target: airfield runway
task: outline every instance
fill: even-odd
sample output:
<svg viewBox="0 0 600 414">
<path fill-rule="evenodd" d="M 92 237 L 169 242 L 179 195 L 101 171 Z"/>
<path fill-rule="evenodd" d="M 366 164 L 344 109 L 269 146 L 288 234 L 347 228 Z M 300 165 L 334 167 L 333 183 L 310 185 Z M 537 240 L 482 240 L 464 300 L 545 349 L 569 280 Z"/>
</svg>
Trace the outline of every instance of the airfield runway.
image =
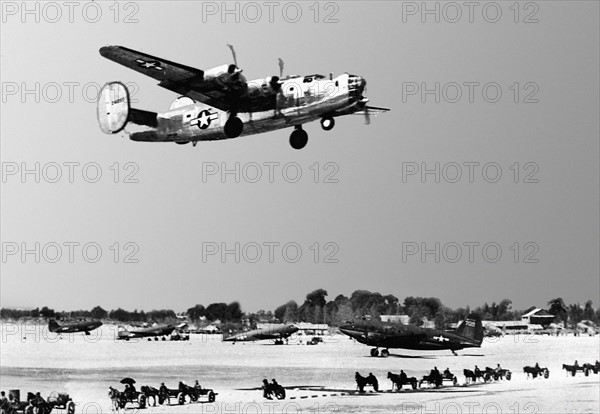
<svg viewBox="0 0 600 414">
<path fill-rule="evenodd" d="M 459 357 L 448 352 L 428 352 L 394 350 L 389 358 L 371 358 L 369 348 L 338 334 L 327 338 L 325 343 L 314 346 L 300 345 L 278 346 L 260 343 L 222 343 L 219 337 L 192 335 L 190 341 L 178 342 L 147 341 L 115 342 L 115 327 L 105 326 L 88 337 L 78 334 L 64 335 L 60 341 L 44 327 L 2 324 L 0 353 L 0 390 L 20 389 L 22 395 L 29 391 L 40 391 L 44 397 L 53 391 L 68 392 L 77 404 L 77 413 L 110 413 L 111 405 L 107 393 L 109 385 L 121 389 L 120 379 L 127 376 L 136 378 L 138 391 L 142 384 L 157 387 L 163 381 L 173 389 L 181 379 L 191 385 L 197 378 L 201 385 L 219 392 L 215 403 L 152 407 L 143 411 L 150 413 L 279 413 L 327 413 L 384 412 L 407 413 L 531 413 L 600 412 L 600 375 L 591 373 L 587 378 L 580 371 L 575 377 L 567 376 L 561 364 L 594 363 L 600 355 L 600 336 L 588 337 L 507 336 L 499 339 L 485 339 L 482 348 L 459 351 Z M 389 393 L 392 384 L 386 377 L 388 371 L 396 373 L 402 369 L 410 376 L 420 378 L 436 365 L 441 370 L 448 368 L 459 377 L 459 386 L 465 382 L 462 369 L 495 367 L 497 363 L 513 372 L 512 379 L 485 384 Z M 263 378 L 275 379 L 287 388 L 287 399 L 280 401 L 265 401 L 259 388 Z M 354 374 L 356 370 L 366 376 L 371 371 L 378 379 L 382 393 L 355 394 Z M 550 369 L 550 379 L 527 379 L 521 367 L 537 363 Z"/>
</svg>

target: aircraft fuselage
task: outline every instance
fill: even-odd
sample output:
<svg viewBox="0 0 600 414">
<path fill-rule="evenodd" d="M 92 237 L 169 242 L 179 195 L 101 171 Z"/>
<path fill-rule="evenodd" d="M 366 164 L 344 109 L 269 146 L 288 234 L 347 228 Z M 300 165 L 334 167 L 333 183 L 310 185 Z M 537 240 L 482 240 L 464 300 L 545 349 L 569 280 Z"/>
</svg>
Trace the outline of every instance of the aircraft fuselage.
<svg viewBox="0 0 600 414">
<path fill-rule="evenodd" d="M 344 74 L 332 79 L 326 79 L 316 75 L 290 78 L 282 81 L 280 93 L 264 99 L 247 99 L 246 102 L 261 102 L 257 107 L 242 107 L 236 115 L 245 125 L 240 136 L 246 136 L 304 124 L 325 117 L 330 117 L 353 113 L 362 110 L 360 104 L 361 94 L 366 83 L 361 77 Z M 230 115 L 228 111 L 223 111 L 188 97 L 183 97 L 173 102 L 169 111 L 157 115 L 157 128 L 141 127 L 139 132 L 130 131 L 130 139 L 137 141 L 181 142 L 219 140 L 229 138 L 224 131 L 225 125 Z M 260 85 L 261 80 L 250 81 L 246 94 L 249 98 L 260 96 L 262 92 Z"/>
</svg>

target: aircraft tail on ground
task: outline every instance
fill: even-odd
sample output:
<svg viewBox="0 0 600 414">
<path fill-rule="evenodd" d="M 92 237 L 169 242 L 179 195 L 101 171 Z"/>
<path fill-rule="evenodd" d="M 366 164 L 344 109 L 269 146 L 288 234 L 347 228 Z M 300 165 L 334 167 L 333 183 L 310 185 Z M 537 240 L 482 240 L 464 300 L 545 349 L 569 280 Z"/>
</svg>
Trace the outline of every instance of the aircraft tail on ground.
<svg viewBox="0 0 600 414">
<path fill-rule="evenodd" d="M 115 134 L 123 130 L 128 122 L 155 128 L 157 127 L 157 114 L 153 112 L 136 109 L 130 107 L 130 96 L 126 85 L 120 82 L 110 82 L 103 86 L 99 94 L 97 104 L 97 115 L 100 128 L 105 134 Z"/>
<path fill-rule="evenodd" d="M 53 319 L 52 318 L 49 322 L 48 327 L 50 332 L 56 332 L 60 327 L 60 325 Z"/>
<path fill-rule="evenodd" d="M 482 322 L 480 316 L 474 313 L 470 313 L 465 319 L 457 328 L 456 333 L 457 334 L 470 339 L 474 341 L 479 345 L 483 342 L 483 329 Z"/>
</svg>

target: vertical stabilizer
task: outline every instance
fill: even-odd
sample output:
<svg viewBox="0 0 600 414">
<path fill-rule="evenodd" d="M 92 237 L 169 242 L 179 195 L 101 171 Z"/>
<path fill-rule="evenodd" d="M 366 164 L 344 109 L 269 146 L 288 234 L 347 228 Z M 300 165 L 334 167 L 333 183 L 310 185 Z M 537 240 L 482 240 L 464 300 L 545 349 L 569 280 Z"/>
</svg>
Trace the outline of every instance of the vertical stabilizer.
<svg viewBox="0 0 600 414">
<path fill-rule="evenodd" d="M 457 328 L 456 333 L 457 334 L 472 340 L 479 345 L 483 342 L 483 328 L 481 318 L 476 313 L 470 313 L 465 319 Z"/>
</svg>

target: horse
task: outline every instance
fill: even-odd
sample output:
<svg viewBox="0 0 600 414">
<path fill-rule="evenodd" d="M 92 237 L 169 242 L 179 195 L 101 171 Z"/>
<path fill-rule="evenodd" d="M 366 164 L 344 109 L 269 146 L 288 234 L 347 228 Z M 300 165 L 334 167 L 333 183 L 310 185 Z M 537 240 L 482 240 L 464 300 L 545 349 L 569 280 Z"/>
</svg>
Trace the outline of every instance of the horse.
<svg viewBox="0 0 600 414">
<path fill-rule="evenodd" d="M 575 376 L 577 371 L 580 370 L 584 371 L 585 375 L 588 376 L 589 374 L 589 369 L 585 366 L 563 364 L 561 368 L 567 371 L 567 377 L 569 373 L 573 376 Z"/>
<path fill-rule="evenodd" d="M 43 414 L 49 414 L 52 410 L 52 406 L 45 400 L 42 397 L 31 392 L 27 392 L 27 401 L 30 405 L 30 406 L 34 408 L 36 413 Z M 32 408 L 30 412 L 35 412 Z"/>
<path fill-rule="evenodd" d="M 585 370 L 587 367 L 588 372 L 591 371 L 595 374 L 599 374 L 598 373 L 600 370 L 600 362 L 598 361 L 597 360 L 595 364 L 591 364 L 587 363 L 583 365 Z"/>
<path fill-rule="evenodd" d="M 149 386 L 142 386 L 140 389 L 142 394 L 143 393 L 146 397 L 147 401 L 148 401 L 150 406 L 156 406 L 157 402 L 162 405 L 164 403 L 164 399 L 163 399 L 159 390 L 153 387 Z M 150 399 L 152 399 L 152 403 L 150 404 Z"/>
<path fill-rule="evenodd" d="M 392 390 L 393 392 L 394 386 L 394 384 L 399 392 L 400 390 L 404 385 L 409 384 L 411 385 L 413 389 L 417 389 L 417 379 L 414 377 L 406 377 L 405 375 L 404 379 L 398 374 L 394 374 L 388 371 L 387 378 L 391 380 L 392 384 Z"/>
<path fill-rule="evenodd" d="M 108 395 L 112 402 L 113 402 L 113 406 L 116 412 L 117 410 L 125 408 L 126 402 L 126 398 L 123 392 L 120 391 L 116 389 L 111 386 L 109 386 L 109 388 Z"/>
<path fill-rule="evenodd" d="M 357 371 L 355 374 L 355 381 L 356 381 L 359 392 L 364 393 L 364 387 L 367 385 L 372 385 L 375 391 L 378 392 L 378 382 L 375 376 L 371 373 L 366 377 L 361 376 Z"/>
<path fill-rule="evenodd" d="M 469 380 L 471 380 L 471 382 L 476 382 L 477 378 L 478 378 L 474 371 L 472 371 L 468 369 L 464 369 L 463 371 L 465 378 L 466 383 L 469 383 Z"/>
</svg>

